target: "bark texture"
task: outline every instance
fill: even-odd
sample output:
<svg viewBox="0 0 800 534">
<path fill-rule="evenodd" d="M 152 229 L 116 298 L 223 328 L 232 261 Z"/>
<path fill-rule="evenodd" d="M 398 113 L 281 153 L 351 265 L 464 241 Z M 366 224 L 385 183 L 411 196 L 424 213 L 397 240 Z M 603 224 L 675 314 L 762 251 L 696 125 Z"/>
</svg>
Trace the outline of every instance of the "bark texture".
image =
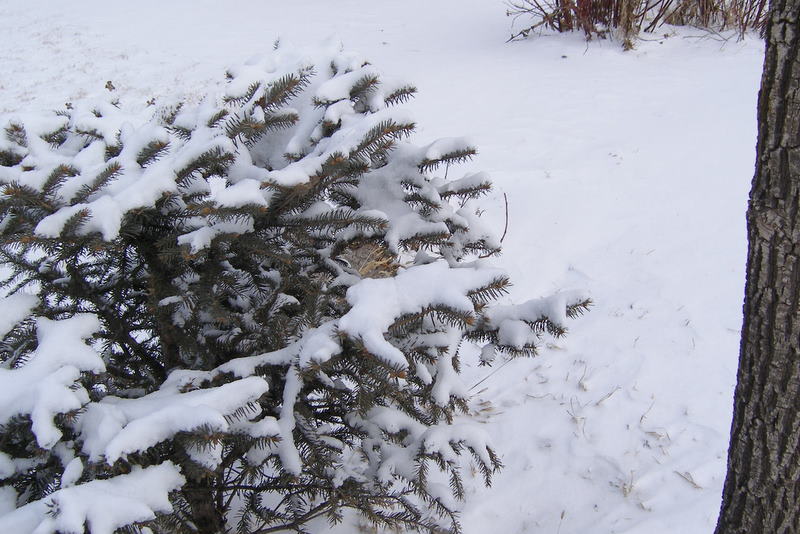
<svg viewBox="0 0 800 534">
<path fill-rule="evenodd" d="M 215 496 L 220 494 L 212 489 L 212 484 L 218 480 L 211 478 L 204 478 L 200 480 L 191 480 L 183 487 L 182 492 L 191 510 L 191 519 L 195 526 L 197 534 L 222 534 L 227 532 L 223 515 L 224 508 L 217 501 Z"/>
<path fill-rule="evenodd" d="M 772 0 L 767 32 L 767 47 L 758 110 L 758 155 L 747 217 L 749 246 L 742 337 L 727 474 L 716 534 L 779 534 L 800 533 L 800 308 L 800 218 L 800 81 L 800 0 Z"/>
</svg>

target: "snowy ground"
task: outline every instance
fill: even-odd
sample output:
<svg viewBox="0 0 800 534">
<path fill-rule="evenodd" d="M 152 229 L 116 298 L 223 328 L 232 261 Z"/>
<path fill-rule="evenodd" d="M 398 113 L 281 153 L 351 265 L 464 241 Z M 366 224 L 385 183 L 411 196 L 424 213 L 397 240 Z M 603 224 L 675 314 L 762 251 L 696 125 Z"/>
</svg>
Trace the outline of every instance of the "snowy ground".
<svg viewBox="0 0 800 534">
<path fill-rule="evenodd" d="M 338 36 L 348 48 L 365 53 L 382 71 L 414 82 L 421 92 L 411 108 L 420 122 L 418 142 L 446 135 L 469 135 L 482 151 L 474 166 L 490 172 L 498 186 L 485 213 L 503 227 L 503 192 L 509 199 L 509 227 L 503 264 L 511 271 L 518 299 L 548 294 L 560 288 L 588 288 L 597 304 L 590 314 L 575 323 L 572 334 L 533 360 L 515 360 L 488 377 L 485 367 L 465 370 L 486 403 L 479 416 L 489 425 L 506 467 L 491 489 L 476 489 L 464 506 L 465 533 L 711 533 L 719 506 L 738 348 L 745 253 L 744 213 L 754 159 L 756 96 L 763 50 L 756 40 L 722 42 L 698 32 L 664 30 L 625 54 L 614 42 L 585 43 L 580 36 L 548 36 L 505 45 L 511 27 L 502 2 L 493 0 L 388 0 L 226 1 L 50 2 L 46 0 L 6 0 L 0 4 L 0 112 L 57 107 L 67 101 L 100 91 L 110 79 L 125 99 L 141 102 L 175 93 L 199 94 L 220 83 L 222 69 L 270 46 L 276 37 L 298 44 L 316 43 L 328 36 Z"/>
</svg>

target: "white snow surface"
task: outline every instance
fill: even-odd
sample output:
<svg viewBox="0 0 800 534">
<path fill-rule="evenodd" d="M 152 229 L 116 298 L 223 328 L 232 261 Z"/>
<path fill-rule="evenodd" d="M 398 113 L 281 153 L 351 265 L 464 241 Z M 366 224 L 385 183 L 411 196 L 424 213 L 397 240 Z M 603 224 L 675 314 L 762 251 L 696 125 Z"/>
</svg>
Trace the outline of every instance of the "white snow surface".
<svg viewBox="0 0 800 534">
<path fill-rule="evenodd" d="M 512 274 L 514 302 L 567 289 L 591 291 L 596 305 L 584 318 L 568 323 L 572 331 L 533 359 L 477 368 L 478 353 L 465 363 L 464 380 L 476 396 L 473 406 L 506 465 L 489 490 L 472 484 L 461 514 L 465 532 L 550 533 L 706 534 L 713 531 L 723 481 L 739 340 L 746 245 L 744 214 L 755 154 L 755 104 L 763 53 L 762 43 L 753 38 L 723 41 L 697 30 L 663 28 L 627 52 L 611 41 L 585 43 L 580 35 L 545 36 L 505 45 L 510 28 L 502 0 L 459 0 L 384 2 L 302 0 L 277 4 L 252 0 L 106 3 L 98 0 L 59 4 L 44 0 L 6 0 L 0 9 L 0 112 L 20 113 L 60 107 L 64 102 L 103 94 L 110 79 L 123 99 L 134 102 L 185 95 L 193 99 L 224 84 L 223 70 L 269 48 L 276 37 L 303 45 L 336 33 L 349 50 L 361 51 L 380 71 L 417 85 L 419 94 L 409 107 L 418 121 L 416 142 L 422 145 L 445 136 L 468 136 L 481 152 L 467 171 L 488 171 L 496 188 L 483 205 L 484 219 L 497 230 L 504 226 L 504 193 L 508 200 L 508 227 L 501 264 Z M 165 491 L 178 485 L 179 473 L 169 472 L 139 497 L 131 514 L 166 510 Z M 80 520 L 91 495 L 76 495 L 99 481 L 58 490 L 60 503 Z M 71 531 L 69 526 L 17 526 L 21 510 L 0 516 L 0 532 Z M 347 522 L 333 530 L 320 523 L 317 532 L 353 532 Z M 0 510 L 8 510 L 12 496 L 0 494 Z M 161 465 L 124 476 L 144 476 Z M 336 97 L 335 86 L 322 95 Z"/>
</svg>

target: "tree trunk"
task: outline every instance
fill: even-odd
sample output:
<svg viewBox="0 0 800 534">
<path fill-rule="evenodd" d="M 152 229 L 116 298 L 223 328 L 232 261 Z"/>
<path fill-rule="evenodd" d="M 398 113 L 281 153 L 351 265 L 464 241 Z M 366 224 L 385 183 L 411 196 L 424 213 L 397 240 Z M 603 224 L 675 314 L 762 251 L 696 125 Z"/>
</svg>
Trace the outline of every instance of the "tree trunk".
<svg viewBox="0 0 800 534">
<path fill-rule="evenodd" d="M 213 488 L 213 483 L 217 481 L 210 477 L 199 480 L 189 480 L 182 490 L 184 497 L 189 505 L 191 513 L 191 519 L 197 529 L 197 534 L 223 534 L 225 531 L 225 522 L 223 516 L 223 511 L 219 508 L 215 498 L 217 493 Z"/>
<path fill-rule="evenodd" d="M 726 480 L 716 534 L 777 534 L 800 533 L 800 307 L 800 218 L 800 65 L 800 0 L 773 0 L 767 30 L 767 48 L 758 109 L 758 155 L 747 217 L 749 246 L 742 337 Z"/>
</svg>

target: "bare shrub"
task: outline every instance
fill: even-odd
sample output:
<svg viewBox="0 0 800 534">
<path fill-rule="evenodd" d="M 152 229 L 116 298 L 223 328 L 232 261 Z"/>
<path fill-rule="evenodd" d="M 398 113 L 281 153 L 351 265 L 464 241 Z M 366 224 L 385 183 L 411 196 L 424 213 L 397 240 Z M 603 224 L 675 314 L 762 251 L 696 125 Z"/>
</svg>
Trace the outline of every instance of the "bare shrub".
<svg viewBox="0 0 800 534">
<path fill-rule="evenodd" d="M 740 37 L 750 30 L 763 34 L 766 20 L 767 0 L 509 0 L 507 15 L 517 18 L 524 17 L 531 24 L 511 35 L 509 41 L 524 38 L 538 29 L 550 29 L 558 32 L 583 31 L 587 39 L 608 37 L 614 34 L 621 40 L 625 49 L 632 48 L 635 37 L 641 32 L 651 32 L 665 23 L 674 25 L 699 27 L 717 31 L 736 30 Z"/>
</svg>

